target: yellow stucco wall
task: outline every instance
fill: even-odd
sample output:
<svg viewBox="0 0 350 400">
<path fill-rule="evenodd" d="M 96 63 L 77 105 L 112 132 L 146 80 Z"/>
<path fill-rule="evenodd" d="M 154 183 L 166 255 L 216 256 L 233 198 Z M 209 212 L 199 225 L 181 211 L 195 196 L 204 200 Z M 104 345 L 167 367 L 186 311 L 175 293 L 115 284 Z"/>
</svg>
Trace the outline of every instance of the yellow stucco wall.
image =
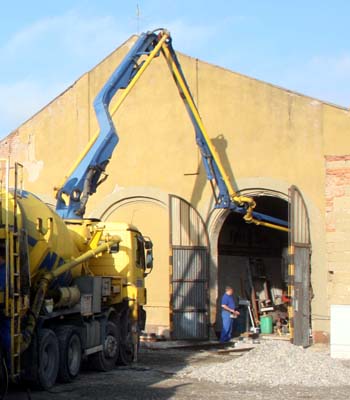
<svg viewBox="0 0 350 400">
<path fill-rule="evenodd" d="M 169 254 L 159 248 L 159 244 L 163 244 L 167 240 L 169 233 L 169 225 L 167 199 L 163 202 L 155 201 L 153 196 L 148 192 L 149 198 L 143 197 L 141 198 L 137 196 L 141 189 L 136 190 L 128 189 L 128 195 L 125 190 L 123 200 L 112 195 L 100 205 L 101 212 L 95 212 L 95 216 L 101 218 L 106 221 L 127 221 L 136 226 L 145 235 L 149 236 L 152 240 L 154 244 L 154 260 L 155 270 L 150 273 L 146 280 L 148 294 L 145 309 L 147 313 L 147 327 L 148 331 L 169 336 Z M 114 205 L 106 212 L 106 208 L 103 204 Z M 146 188 L 141 191 L 144 197 L 147 192 Z"/>
<path fill-rule="evenodd" d="M 311 219 L 312 259 L 312 280 L 315 297 L 311 306 L 314 314 L 314 330 L 328 330 L 329 305 L 332 301 L 327 270 L 325 206 L 325 154 L 350 154 L 349 130 L 350 118 L 348 111 L 194 59 L 180 54 L 179 58 L 208 131 L 232 180 L 242 189 L 248 187 L 263 187 L 286 192 L 291 183 L 297 185 L 305 197 Z M 141 196 L 145 188 L 178 195 L 189 201 L 201 214 L 204 221 L 208 220 L 213 201 L 196 146 L 192 127 L 164 61 L 158 57 L 146 72 L 114 118 L 120 141 L 108 168 L 109 178 L 90 200 L 88 212 L 93 213 L 111 192 L 121 197 L 132 187 Z M 136 39 L 131 38 L 92 70 L 83 76 L 61 95 L 3 140 L 0 147 L 3 155 L 10 153 L 12 158 L 21 161 L 25 167 L 25 184 L 27 189 L 47 198 L 68 170 L 97 129 L 92 103 L 94 97 Z M 145 234 L 154 234 L 156 258 L 154 276 L 149 279 L 149 307 L 159 304 L 159 311 L 150 312 L 153 324 L 168 325 L 168 281 L 162 282 L 166 277 L 169 243 L 168 228 L 164 208 L 157 213 L 157 206 L 145 205 L 134 217 Z M 115 217 L 130 219 L 134 209 L 129 204 L 115 211 Z M 160 221 L 159 227 L 154 223 L 158 217 Z M 163 286 L 158 293 L 160 280 Z"/>
</svg>

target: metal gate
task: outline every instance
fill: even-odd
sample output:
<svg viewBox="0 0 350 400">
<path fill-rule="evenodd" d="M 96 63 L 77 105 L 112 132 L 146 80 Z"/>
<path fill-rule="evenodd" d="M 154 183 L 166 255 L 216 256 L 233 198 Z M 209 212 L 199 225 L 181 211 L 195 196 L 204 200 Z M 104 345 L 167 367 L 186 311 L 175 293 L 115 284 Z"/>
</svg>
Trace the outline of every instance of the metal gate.
<svg viewBox="0 0 350 400">
<path fill-rule="evenodd" d="M 170 195 L 170 221 L 171 271 L 171 297 L 170 301 L 171 317 L 171 334 L 173 339 L 208 339 L 208 332 L 209 284 L 209 269 L 208 240 L 205 225 L 197 211 L 186 201 L 176 196 Z"/>
<path fill-rule="evenodd" d="M 310 304 L 312 291 L 310 281 L 310 274 L 311 246 L 309 226 L 309 218 L 305 202 L 299 189 L 295 186 L 291 186 L 289 190 L 290 203 L 289 204 L 289 219 L 290 223 L 289 240 L 289 252 L 290 256 L 289 269 L 289 282 L 288 293 L 292 300 L 289 311 L 291 330 L 291 338 L 294 344 L 306 347 L 310 344 Z"/>
</svg>

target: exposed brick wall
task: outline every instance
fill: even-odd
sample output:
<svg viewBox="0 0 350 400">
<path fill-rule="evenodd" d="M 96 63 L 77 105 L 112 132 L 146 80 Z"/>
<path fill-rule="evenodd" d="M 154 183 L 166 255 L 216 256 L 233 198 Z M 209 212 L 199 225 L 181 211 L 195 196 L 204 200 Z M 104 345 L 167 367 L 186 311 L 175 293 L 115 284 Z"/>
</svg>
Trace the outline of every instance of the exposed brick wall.
<svg viewBox="0 0 350 400">
<path fill-rule="evenodd" d="M 326 220 L 327 260 L 329 291 L 328 293 L 330 304 L 349 304 L 350 294 L 350 154 L 339 156 L 325 156 L 326 186 Z"/>
<path fill-rule="evenodd" d="M 350 202 L 350 155 L 345 155 L 341 156 L 325 156 L 326 164 L 326 226 L 327 232 L 332 232 L 336 231 L 336 226 L 335 203 L 337 198 L 338 200 L 348 198 Z M 350 206 L 348 211 L 350 212 Z"/>
<path fill-rule="evenodd" d="M 0 158 L 7 158 L 11 155 L 16 152 L 16 148 L 18 143 L 18 135 L 19 135 L 18 131 L 15 131 L 2 140 L 0 142 Z"/>
</svg>

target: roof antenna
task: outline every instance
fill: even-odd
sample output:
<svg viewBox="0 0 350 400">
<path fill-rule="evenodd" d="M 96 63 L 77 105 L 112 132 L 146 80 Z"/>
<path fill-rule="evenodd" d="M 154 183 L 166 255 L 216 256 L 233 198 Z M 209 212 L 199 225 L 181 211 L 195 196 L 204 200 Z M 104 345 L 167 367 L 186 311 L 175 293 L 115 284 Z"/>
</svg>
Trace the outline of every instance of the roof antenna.
<svg viewBox="0 0 350 400">
<path fill-rule="evenodd" d="M 137 33 L 139 36 L 140 30 L 140 25 L 141 11 L 138 3 L 137 3 L 136 7 L 136 11 L 137 27 Z"/>
</svg>

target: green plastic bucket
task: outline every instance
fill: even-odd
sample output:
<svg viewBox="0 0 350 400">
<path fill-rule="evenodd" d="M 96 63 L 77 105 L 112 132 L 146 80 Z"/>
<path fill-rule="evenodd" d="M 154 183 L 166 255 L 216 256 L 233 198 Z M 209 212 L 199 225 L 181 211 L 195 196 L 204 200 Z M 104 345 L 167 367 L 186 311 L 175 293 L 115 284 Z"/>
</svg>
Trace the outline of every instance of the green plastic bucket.
<svg viewBox="0 0 350 400">
<path fill-rule="evenodd" d="M 272 316 L 268 315 L 264 315 L 266 316 L 261 316 L 260 321 L 260 325 L 261 333 L 264 334 L 271 334 L 273 331 L 273 323 Z"/>
</svg>

